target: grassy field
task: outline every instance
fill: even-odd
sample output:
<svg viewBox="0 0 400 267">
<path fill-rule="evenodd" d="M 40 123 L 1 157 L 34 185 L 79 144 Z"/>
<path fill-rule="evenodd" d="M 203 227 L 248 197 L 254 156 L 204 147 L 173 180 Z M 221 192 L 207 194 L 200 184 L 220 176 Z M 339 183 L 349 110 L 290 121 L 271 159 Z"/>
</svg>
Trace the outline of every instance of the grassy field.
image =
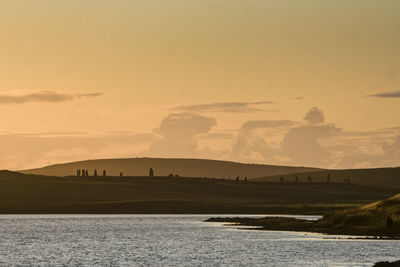
<svg viewBox="0 0 400 267">
<path fill-rule="evenodd" d="M 342 183 L 346 180 L 356 184 L 374 186 L 378 187 L 399 188 L 400 190 L 400 167 L 395 168 L 387 168 L 365 169 L 330 170 L 324 170 L 313 172 L 308 172 L 284 175 L 276 175 L 257 178 L 251 179 L 254 181 L 275 182 L 280 181 L 282 176 L 286 183 L 291 183 L 295 182 L 297 176 L 299 183 L 308 183 L 308 177 L 312 178 L 312 182 L 327 182 L 327 176 L 330 175 L 331 182 Z"/>
<path fill-rule="evenodd" d="M 379 236 L 400 238 L 400 193 L 390 198 L 380 201 L 354 208 L 340 209 L 325 214 L 321 220 L 313 221 L 300 220 L 292 218 L 274 217 L 276 218 L 267 217 L 258 219 L 250 218 L 212 218 L 207 221 L 237 223 L 242 225 L 251 226 L 259 226 L 266 230 L 306 231 L 313 232 L 318 232 L 330 234 L 340 234 L 370 236 Z M 390 216 L 392 223 L 389 227 L 387 220 Z"/>
<path fill-rule="evenodd" d="M 3 170 L 0 174 L 0 213 L 4 214 L 27 213 L 168 213 L 200 213 L 204 214 L 231 213 L 243 214 L 248 213 L 288 213 L 319 214 L 335 209 L 352 206 L 379 200 L 398 193 L 397 189 L 381 188 L 349 184 L 328 184 L 324 183 L 302 184 L 269 183 L 259 182 L 236 183 L 230 180 L 189 178 L 161 177 L 62 177 L 27 175 Z"/>
</svg>

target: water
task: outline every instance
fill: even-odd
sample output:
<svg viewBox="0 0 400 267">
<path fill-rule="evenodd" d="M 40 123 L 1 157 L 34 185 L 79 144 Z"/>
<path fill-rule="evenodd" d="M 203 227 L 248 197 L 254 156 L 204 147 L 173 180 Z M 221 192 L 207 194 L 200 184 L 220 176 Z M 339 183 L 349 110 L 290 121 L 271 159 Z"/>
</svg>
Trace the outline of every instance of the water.
<svg viewBox="0 0 400 267">
<path fill-rule="evenodd" d="M 224 226 L 219 223 L 207 223 L 201 222 L 211 216 L 201 215 L 58 215 L 2 215 L 0 219 L 0 265 L 41 266 L 77 265 L 84 266 L 212 266 L 371 266 L 378 261 L 392 261 L 400 259 L 400 241 L 337 239 L 341 237 L 306 233 L 249 230 L 239 230 L 234 226 Z M 308 219 L 315 219 L 319 217 L 306 217 Z"/>
</svg>

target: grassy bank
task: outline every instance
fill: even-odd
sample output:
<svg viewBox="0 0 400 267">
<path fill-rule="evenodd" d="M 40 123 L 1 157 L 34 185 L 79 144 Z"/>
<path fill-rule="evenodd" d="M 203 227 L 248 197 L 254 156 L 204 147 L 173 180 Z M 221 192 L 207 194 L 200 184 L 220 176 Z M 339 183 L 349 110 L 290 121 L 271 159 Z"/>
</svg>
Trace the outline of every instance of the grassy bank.
<svg viewBox="0 0 400 267">
<path fill-rule="evenodd" d="M 330 234 L 338 234 L 372 236 L 378 236 L 396 238 L 400 238 L 400 194 L 393 197 L 356 208 L 340 209 L 326 214 L 321 220 L 313 221 L 300 220 L 291 218 L 274 217 L 256 219 L 248 218 L 212 218 L 207 221 L 220 222 L 229 222 L 247 226 L 258 226 L 265 230 L 301 231 L 312 232 L 316 232 Z M 389 228 L 388 223 L 389 216 L 392 223 Z"/>
</svg>

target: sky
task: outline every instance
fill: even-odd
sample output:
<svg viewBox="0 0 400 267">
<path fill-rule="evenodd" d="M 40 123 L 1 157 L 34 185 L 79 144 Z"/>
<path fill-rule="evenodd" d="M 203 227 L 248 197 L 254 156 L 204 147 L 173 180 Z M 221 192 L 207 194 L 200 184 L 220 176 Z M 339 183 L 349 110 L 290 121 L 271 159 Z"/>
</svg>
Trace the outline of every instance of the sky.
<svg viewBox="0 0 400 267">
<path fill-rule="evenodd" d="M 356 168 L 400 166 L 400 0 L 341 0 L 331 1 L 309 0 L 228 0 L 163 0 L 111 1 L 89 0 L 44 0 L 28 1 L 1 0 L 0 6 L 0 169 L 18 170 L 65 162 L 99 158 L 140 157 L 170 157 L 203 158 L 255 163 L 333 168 Z"/>
</svg>

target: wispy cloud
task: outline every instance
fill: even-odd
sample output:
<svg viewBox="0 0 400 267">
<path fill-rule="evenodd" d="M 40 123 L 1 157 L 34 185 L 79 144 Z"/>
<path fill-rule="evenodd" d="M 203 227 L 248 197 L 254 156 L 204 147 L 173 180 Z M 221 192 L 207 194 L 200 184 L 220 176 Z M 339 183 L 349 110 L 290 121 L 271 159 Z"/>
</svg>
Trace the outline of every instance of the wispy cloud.
<svg viewBox="0 0 400 267">
<path fill-rule="evenodd" d="M 270 101 L 259 101 L 257 102 L 224 102 L 206 103 L 190 105 L 186 105 L 176 106 L 171 109 L 176 111 L 187 112 L 218 112 L 239 113 L 253 112 L 266 111 L 273 111 L 275 110 L 270 110 L 260 107 L 269 104 L 274 104 Z"/>
<path fill-rule="evenodd" d="M 282 128 L 289 127 L 293 126 L 297 124 L 297 122 L 288 120 L 249 120 L 251 121 L 246 121 L 241 127 L 240 131 L 251 131 L 256 129 L 265 128 Z"/>
<path fill-rule="evenodd" d="M 116 158 L 137 156 L 138 152 L 146 150 L 151 143 L 155 140 L 154 134 L 147 132 L 32 132 L 22 132 L 18 133 L 0 133 L 0 143 L 2 146 L 2 153 L 0 156 L 0 169 L 9 169 L 18 170 L 65 162 L 98 158 Z"/>
<path fill-rule="evenodd" d="M 396 91 L 392 92 L 387 92 L 375 94 L 369 95 L 366 96 L 368 97 L 372 97 L 389 98 L 400 98 L 400 91 Z"/>
<path fill-rule="evenodd" d="M 70 94 L 51 91 L 38 91 L 40 92 L 35 92 L 15 95 L 11 94 L 0 94 L 0 104 L 23 104 L 33 102 L 39 102 L 56 103 L 70 101 L 81 98 L 92 98 L 100 96 L 104 94 L 102 92 L 90 93 Z"/>
<path fill-rule="evenodd" d="M 394 127 L 389 127 L 380 129 L 383 130 L 390 130 L 392 131 L 395 130 L 393 131 L 400 130 L 400 126 L 396 126 Z"/>
</svg>

